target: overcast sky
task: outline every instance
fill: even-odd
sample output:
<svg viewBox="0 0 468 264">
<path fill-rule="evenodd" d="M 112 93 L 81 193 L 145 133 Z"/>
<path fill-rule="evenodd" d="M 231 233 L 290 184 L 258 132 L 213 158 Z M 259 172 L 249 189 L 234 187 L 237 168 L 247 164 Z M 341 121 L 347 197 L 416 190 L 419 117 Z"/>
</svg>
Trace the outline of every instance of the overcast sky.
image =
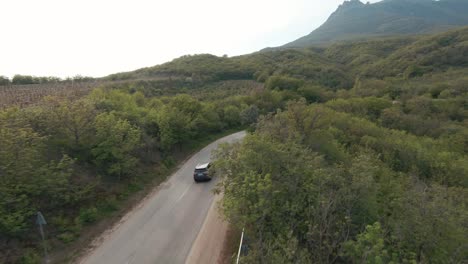
<svg viewBox="0 0 468 264">
<path fill-rule="evenodd" d="M 163 63 L 185 54 L 207 53 L 232 56 L 254 52 L 263 48 L 282 45 L 309 33 L 325 21 L 343 0 L 155 0 L 0 0 L 0 75 L 12 76 L 17 73 L 41 76 L 55 76 L 64 77 L 78 75 L 98 77 L 118 72 L 127 71 Z"/>
</svg>

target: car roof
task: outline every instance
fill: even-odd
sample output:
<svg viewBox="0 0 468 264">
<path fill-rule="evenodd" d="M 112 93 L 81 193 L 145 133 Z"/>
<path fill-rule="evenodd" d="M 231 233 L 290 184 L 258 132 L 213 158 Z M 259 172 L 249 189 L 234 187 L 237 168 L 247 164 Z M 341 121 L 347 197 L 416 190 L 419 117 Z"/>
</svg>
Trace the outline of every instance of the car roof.
<svg viewBox="0 0 468 264">
<path fill-rule="evenodd" d="M 206 169 L 210 163 L 208 162 L 209 163 L 199 164 L 194 168 L 197 169 Z"/>
</svg>

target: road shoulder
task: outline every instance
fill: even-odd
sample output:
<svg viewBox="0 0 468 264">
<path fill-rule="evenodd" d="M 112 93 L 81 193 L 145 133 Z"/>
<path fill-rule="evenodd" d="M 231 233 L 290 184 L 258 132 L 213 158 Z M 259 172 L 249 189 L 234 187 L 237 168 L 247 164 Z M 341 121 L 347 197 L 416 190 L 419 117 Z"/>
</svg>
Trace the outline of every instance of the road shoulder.
<svg viewBox="0 0 468 264">
<path fill-rule="evenodd" d="M 219 202 L 222 198 L 222 195 L 217 195 L 209 210 L 204 223 L 194 242 L 189 254 L 186 260 L 186 264 L 195 264 L 199 263 L 210 264 L 215 264 L 224 262 L 223 257 L 224 249 L 226 242 L 229 226 L 227 222 L 222 217 L 218 209 Z"/>
</svg>

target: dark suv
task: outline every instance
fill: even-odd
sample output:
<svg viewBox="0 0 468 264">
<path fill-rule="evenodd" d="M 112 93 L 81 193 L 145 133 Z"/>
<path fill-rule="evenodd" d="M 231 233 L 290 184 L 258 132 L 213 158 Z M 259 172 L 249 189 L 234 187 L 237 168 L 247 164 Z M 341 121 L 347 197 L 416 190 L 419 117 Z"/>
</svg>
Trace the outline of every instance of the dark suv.
<svg viewBox="0 0 468 264">
<path fill-rule="evenodd" d="M 210 163 L 206 163 L 204 164 L 198 164 L 195 169 L 193 176 L 194 176 L 194 181 L 197 182 L 205 181 L 209 181 L 211 180 L 211 176 L 210 178 L 208 171 L 210 167 Z"/>
</svg>

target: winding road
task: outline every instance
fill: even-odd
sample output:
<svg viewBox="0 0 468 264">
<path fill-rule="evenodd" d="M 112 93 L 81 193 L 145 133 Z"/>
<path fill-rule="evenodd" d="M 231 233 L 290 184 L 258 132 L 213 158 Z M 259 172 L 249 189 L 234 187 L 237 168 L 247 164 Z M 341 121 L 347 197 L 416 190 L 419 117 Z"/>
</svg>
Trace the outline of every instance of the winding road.
<svg viewBox="0 0 468 264">
<path fill-rule="evenodd" d="M 105 238 L 103 242 L 78 262 L 84 264 L 127 264 L 184 263 L 205 220 L 209 209 L 214 201 L 214 196 L 212 192 L 215 182 L 202 183 L 196 184 L 193 179 L 193 170 L 196 165 L 210 160 L 212 151 L 221 143 L 240 141 L 245 136 L 245 132 L 239 132 L 218 140 L 212 143 L 194 155 L 175 173 L 154 192 L 151 196 L 144 200 L 140 206 L 129 215 Z"/>
</svg>

